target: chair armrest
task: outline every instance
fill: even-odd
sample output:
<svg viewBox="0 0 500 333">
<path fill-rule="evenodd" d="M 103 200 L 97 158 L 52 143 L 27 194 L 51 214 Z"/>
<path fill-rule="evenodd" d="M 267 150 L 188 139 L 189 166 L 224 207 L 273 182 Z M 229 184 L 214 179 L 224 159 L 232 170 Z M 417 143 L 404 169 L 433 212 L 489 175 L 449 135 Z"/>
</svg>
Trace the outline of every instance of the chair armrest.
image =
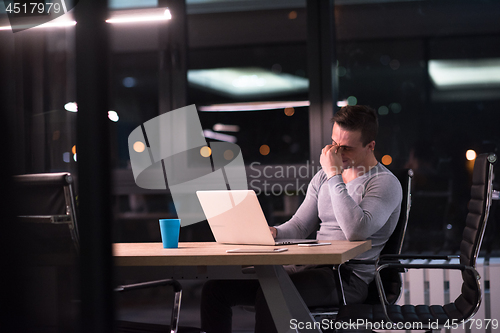
<svg viewBox="0 0 500 333">
<path fill-rule="evenodd" d="M 402 254 L 397 255 L 395 254 L 387 254 L 385 255 L 381 255 L 379 261 L 380 262 L 386 262 L 392 260 L 418 259 L 427 260 L 447 260 L 456 259 L 460 257 L 457 255 L 414 255 L 408 254 L 410 255 Z"/>
<path fill-rule="evenodd" d="M 17 218 L 20 222 L 27 223 L 42 223 L 63 224 L 67 224 L 71 222 L 71 216 L 69 215 L 34 215 L 32 216 L 18 216 Z"/>
<path fill-rule="evenodd" d="M 349 260 L 343 264 L 340 265 L 350 264 L 348 265 L 352 264 L 359 265 L 357 264 L 369 265 L 373 265 L 377 264 L 378 261 L 376 260 L 366 260 L 356 259 L 353 259 Z"/>
<path fill-rule="evenodd" d="M 473 267 L 461 264 L 415 264 L 407 263 L 409 264 L 401 263 L 383 263 L 377 267 L 376 274 L 381 270 L 389 267 L 409 269 L 451 269 L 464 271 L 469 270 L 473 271 L 475 275 L 480 275 Z"/>
<path fill-rule="evenodd" d="M 124 285 L 119 286 L 114 289 L 115 291 L 119 292 L 135 290 L 146 288 L 162 286 L 168 285 L 172 286 L 175 292 L 173 305 L 171 317 L 170 326 L 171 332 L 178 333 L 179 318 L 182 294 L 182 288 L 181 284 L 177 281 L 172 279 L 164 279 L 162 280 L 157 280 L 134 284 Z"/>
<path fill-rule="evenodd" d="M 388 302 L 385 296 L 385 292 L 380 275 L 380 271 L 390 267 L 394 268 L 407 269 L 421 269 L 425 268 L 434 269 L 451 269 L 463 271 L 467 270 L 472 272 L 475 278 L 479 288 L 480 275 L 474 267 L 461 264 L 412 264 L 390 263 L 383 263 L 377 267 L 375 274 L 375 279 L 378 293 L 381 303 L 384 315 L 389 322 L 393 323 L 388 314 L 387 308 Z"/>
<path fill-rule="evenodd" d="M 182 291 L 182 287 L 180 283 L 178 281 L 171 279 L 165 279 L 163 280 L 157 280 L 134 284 L 124 285 L 117 286 L 114 290 L 114 291 L 119 292 L 128 291 L 147 288 L 154 287 L 162 286 L 171 285 L 176 293 Z"/>
</svg>

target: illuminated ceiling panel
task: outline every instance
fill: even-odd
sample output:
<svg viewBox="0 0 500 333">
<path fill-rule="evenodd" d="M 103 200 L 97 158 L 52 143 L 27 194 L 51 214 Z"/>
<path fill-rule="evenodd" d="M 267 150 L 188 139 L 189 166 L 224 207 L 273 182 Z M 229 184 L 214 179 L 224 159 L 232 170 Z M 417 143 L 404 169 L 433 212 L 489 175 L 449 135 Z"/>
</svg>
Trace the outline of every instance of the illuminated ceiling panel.
<svg viewBox="0 0 500 333">
<path fill-rule="evenodd" d="M 225 68 L 194 70 L 188 70 L 188 78 L 189 84 L 195 87 L 230 97 L 235 98 L 248 98 L 254 96 L 264 97 L 297 93 L 303 93 L 308 91 L 309 84 L 308 79 L 290 74 L 277 74 L 265 69 L 254 67 L 249 68 Z"/>
<path fill-rule="evenodd" d="M 429 60 L 429 74 L 436 87 L 441 90 L 465 89 L 488 88 L 496 88 L 500 87 L 500 59 L 469 59 L 465 60 Z"/>
</svg>

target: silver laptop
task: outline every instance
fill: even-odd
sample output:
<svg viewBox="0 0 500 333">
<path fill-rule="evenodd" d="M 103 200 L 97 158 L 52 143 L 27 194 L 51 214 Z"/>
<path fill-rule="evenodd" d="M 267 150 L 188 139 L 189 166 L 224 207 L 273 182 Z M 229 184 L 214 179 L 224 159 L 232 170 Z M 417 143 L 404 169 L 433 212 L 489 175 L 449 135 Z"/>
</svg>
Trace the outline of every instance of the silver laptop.
<svg viewBox="0 0 500 333">
<path fill-rule="evenodd" d="M 197 191 L 196 193 L 209 225 L 214 235 L 216 242 L 220 243 L 246 245 L 280 245 L 306 243 L 315 243 L 318 241 L 311 239 L 274 239 L 271 234 L 268 224 L 262 210 L 255 192 L 252 190 L 219 190 L 217 191 Z"/>
</svg>

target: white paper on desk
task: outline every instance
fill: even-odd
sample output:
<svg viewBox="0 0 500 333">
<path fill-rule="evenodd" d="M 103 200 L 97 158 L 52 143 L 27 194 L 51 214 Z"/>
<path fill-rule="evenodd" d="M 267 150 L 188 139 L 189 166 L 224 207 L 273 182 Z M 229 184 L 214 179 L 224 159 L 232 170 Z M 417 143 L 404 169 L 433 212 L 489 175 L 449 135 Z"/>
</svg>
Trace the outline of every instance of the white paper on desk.
<svg viewBox="0 0 500 333">
<path fill-rule="evenodd" d="M 288 250 L 288 248 L 274 248 L 272 249 L 233 249 L 225 251 L 228 253 L 272 253 L 283 252 Z"/>
</svg>

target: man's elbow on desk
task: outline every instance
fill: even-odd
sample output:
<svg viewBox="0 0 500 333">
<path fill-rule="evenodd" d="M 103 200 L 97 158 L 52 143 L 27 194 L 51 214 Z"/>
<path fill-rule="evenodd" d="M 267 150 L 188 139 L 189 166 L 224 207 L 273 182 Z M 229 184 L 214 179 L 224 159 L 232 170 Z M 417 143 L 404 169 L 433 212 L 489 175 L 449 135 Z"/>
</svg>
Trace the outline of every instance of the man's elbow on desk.
<svg viewBox="0 0 500 333">
<path fill-rule="evenodd" d="M 364 241 L 368 239 L 376 230 L 372 224 L 372 220 L 363 218 L 357 224 L 351 223 L 347 223 L 342 224 L 341 228 L 347 240 L 352 241 Z"/>
<path fill-rule="evenodd" d="M 344 234 L 347 240 L 350 241 L 364 241 L 368 239 L 368 236 L 364 234 L 357 232 L 355 231 L 357 230 L 354 230 L 350 232 L 345 232 L 344 230 Z"/>
</svg>

